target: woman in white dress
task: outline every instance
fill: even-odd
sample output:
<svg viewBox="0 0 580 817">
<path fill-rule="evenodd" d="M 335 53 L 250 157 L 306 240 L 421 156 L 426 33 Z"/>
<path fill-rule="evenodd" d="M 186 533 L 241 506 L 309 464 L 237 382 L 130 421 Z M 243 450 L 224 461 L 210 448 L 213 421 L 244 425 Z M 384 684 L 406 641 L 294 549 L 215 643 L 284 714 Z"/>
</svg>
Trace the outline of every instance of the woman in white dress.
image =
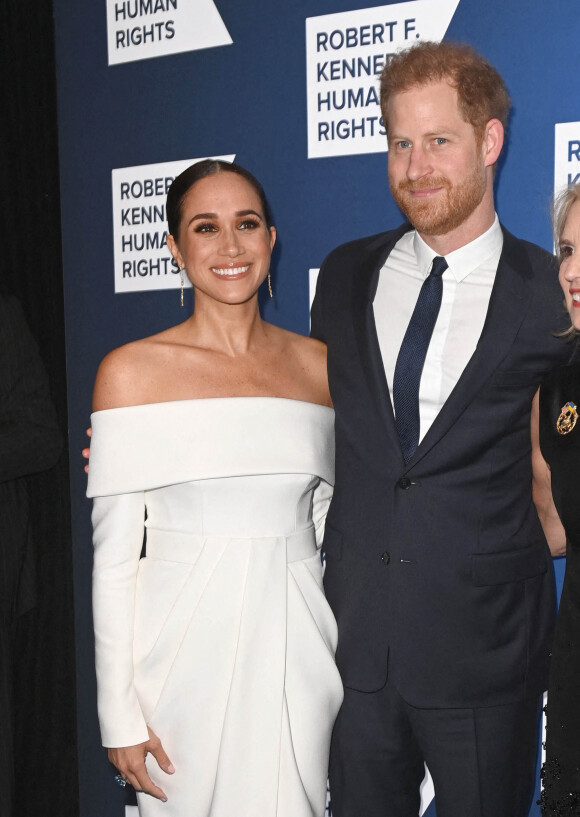
<svg viewBox="0 0 580 817">
<path fill-rule="evenodd" d="M 334 477 L 333 418 L 326 374 L 326 353 L 323 344 L 265 323 L 258 312 L 258 289 L 267 279 L 275 234 L 263 190 L 255 178 L 239 166 L 208 159 L 187 169 L 173 183 L 167 198 L 168 244 L 175 261 L 193 283 L 195 310 L 182 324 L 114 350 L 102 362 L 96 379 L 88 495 L 94 497 L 94 610 L 99 714 L 103 742 L 120 776 L 137 789 L 140 815 L 150 817 L 323 817 L 325 806 L 327 765 L 331 730 L 342 699 L 342 687 L 334 662 L 336 625 L 323 593 L 318 549 Z"/>
</svg>

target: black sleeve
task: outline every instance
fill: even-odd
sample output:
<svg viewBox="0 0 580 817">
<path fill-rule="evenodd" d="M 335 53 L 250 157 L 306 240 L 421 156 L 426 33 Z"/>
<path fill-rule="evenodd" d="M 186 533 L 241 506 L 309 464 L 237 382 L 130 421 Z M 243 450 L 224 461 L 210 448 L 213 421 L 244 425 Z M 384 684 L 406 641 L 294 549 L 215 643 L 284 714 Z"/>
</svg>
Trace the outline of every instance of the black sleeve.
<svg viewBox="0 0 580 817">
<path fill-rule="evenodd" d="M 58 459 L 62 446 L 62 441 L 54 408 L 50 399 L 47 376 L 35 342 L 29 330 L 21 308 L 17 300 L 13 298 L 0 298 L 0 482 L 39 472 L 52 467 Z"/>
</svg>

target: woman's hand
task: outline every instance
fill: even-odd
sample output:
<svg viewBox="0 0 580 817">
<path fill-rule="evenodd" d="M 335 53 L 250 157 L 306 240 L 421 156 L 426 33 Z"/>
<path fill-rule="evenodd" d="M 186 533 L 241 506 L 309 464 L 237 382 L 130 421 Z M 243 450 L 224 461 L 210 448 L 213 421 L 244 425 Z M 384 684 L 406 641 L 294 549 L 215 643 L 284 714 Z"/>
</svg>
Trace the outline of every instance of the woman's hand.
<svg viewBox="0 0 580 817">
<path fill-rule="evenodd" d="M 160 740 L 149 727 L 149 741 L 133 746 L 108 749 L 108 757 L 110 762 L 114 764 L 119 771 L 136 790 L 144 792 L 165 802 L 167 798 L 163 790 L 152 781 L 147 772 L 145 761 L 147 753 L 151 753 L 156 760 L 158 765 L 166 774 L 173 774 L 175 770 L 163 748 Z"/>
<path fill-rule="evenodd" d="M 82 455 L 85 459 L 89 460 L 90 452 L 90 447 L 87 447 L 82 450 Z M 92 435 L 92 429 L 90 426 L 86 431 L 87 436 L 90 438 Z M 85 473 L 88 473 L 89 468 L 88 461 L 84 468 Z"/>
</svg>

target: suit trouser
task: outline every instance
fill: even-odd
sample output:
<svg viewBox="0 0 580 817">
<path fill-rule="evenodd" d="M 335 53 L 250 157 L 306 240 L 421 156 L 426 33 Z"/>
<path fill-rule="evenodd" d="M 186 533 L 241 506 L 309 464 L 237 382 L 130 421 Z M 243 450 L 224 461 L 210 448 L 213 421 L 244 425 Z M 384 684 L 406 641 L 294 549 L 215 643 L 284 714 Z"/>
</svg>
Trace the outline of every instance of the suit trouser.
<svg viewBox="0 0 580 817">
<path fill-rule="evenodd" d="M 419 787 L 424 776 L 424 761 L 428 766 L 434 782 L 437 817 L 527 817 L 534 791 L 541 696 L 509 705 L 469 709 L 419 709 L 408 704 L 389 681 L 383 689 L 375 693 L 364 693 L 346 689 L 344 702 L 335 725 L 331 746 L 330 785 L 333 817 L 418 817 L 420 805 Z"/>
</svg>

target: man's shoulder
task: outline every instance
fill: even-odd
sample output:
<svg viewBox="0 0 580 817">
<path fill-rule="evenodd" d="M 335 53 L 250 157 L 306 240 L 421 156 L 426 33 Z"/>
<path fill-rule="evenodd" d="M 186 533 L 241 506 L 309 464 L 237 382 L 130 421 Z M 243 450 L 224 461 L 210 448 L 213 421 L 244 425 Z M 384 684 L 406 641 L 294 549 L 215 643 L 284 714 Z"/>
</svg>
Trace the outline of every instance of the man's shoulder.
<svg viewBox="0 0 580 817">
<path fill-rule="evenodd" d="M 552 253 L 532 242 L 517 238 L 504 229 L 504 244 L 498 272 L 502 275 L 509 274 L 516 285 L 516 291 L 525 296 L 527 302 L 526 321 L 533 326 L 534 336 L 543 340 L 544 346 L 551 344 L 554 354 L 562 360 L 566 360 L 570 354 L 565 343 L 560 336 L 571 324 L 565 307 L 558 275 L 558 262 Z"/>
<path fill-rule="evenodd" d="M 407 223 L 395 229 L 356 239 L 343 243 L 332 250 L 325 259 L 324 264 L 339 262 L 343 263 L 347 263 L 352 260 L 358 261 L 367 255 L 385 249 L 390 245 L 395 243 L 403 234 L 413 228 Z"/>
<path fill-rule="evenodd" d="M 557 262 L 553 254 L 544 248 L 530 241 L 516 237 L 511 233 L 502 225 L 502 230 L 504 238 L 504 256 L 511 260 L 518 261 L 518 255 L 521 261 L 525 258 L 534 266 L 538 265 L 546 267 L 550 269 L 557 269 Z"/>
</svg>

